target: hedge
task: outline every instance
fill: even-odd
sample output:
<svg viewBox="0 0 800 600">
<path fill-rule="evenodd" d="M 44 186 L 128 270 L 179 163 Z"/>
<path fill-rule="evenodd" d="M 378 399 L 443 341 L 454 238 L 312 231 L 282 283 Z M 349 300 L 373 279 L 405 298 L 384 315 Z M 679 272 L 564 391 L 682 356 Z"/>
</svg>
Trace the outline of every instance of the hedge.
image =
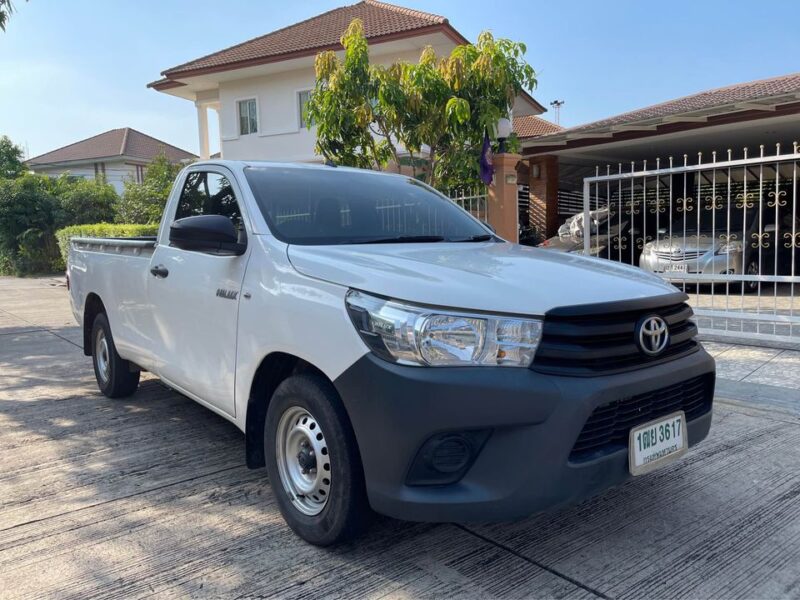
<svg viewBox="0 0 800 600">
<path fill-rule="evenodd" d="M 159 224 L 122 224 L 98 223 L 96 224 L 72 225 L 59 230 L 55 234 L 64 263 L 66 263 L 69 249 L 70 238 L 77 237 L 132 237 L 153 236 L 157 235 Z"/>
</svg>

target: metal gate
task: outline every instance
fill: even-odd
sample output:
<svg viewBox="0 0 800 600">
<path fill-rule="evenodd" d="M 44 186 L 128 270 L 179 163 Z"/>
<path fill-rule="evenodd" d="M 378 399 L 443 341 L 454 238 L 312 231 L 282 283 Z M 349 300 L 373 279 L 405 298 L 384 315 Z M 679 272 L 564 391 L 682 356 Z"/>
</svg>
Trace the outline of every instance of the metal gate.
<svg viewBox="0 0 800 600">
<path fill-rule="evenodd" d="M 780 145 L 768 156 L 763 146 L 754 158 L 746 150 L 736 159 L 730 149 L 722 161 L 714 152 L 710 161 L 701 154 L 691 162 L 687 154 L 679 161 L 655 161 L 655 165 L 644 163 L 598 169 L 595 176 L 583 180 L 583 210 L 571 229 L 583 238 L 583 253 L 635 265 L 661 276 L 689 294 L 701 330 L 723 336 L 785 342 L 800 342 L 800 312 L 795 302 L 796 285 L 800 283 L 800 207 L 798 203 L 798 147 L 795 143 L 791 153 L 782 154 Z"/>
<path fill-rule="evenodd" d="M 487 202 L 487 192 L 485 187 L 477 187 L 475 188 L 456 188 L 449 191 L 448 195 L 451 200 L 480 220 L 486 221 L 488 217 Z"/>
</svg>

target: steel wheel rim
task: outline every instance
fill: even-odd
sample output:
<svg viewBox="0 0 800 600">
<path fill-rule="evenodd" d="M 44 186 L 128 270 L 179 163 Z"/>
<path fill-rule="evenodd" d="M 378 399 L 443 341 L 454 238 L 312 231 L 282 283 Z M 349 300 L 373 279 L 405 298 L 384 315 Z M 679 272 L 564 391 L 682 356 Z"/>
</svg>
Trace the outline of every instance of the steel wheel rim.
<svg viewBox="0 0 800 600">
<path fill-rule="evenodd" d="M 276 458 L 281 483 L 294 507 L 303 514 L 310 516 L 318 515 L 326 506 L 330 493 L 331 475 L 330 458 L 324 434 L 317 420 L 304 408 L 294 406 L 287 409 L 280 418 L 276 434 Z"/>
<path fill-rule="evenodd" d="M 103 383 L 107 383 L 110 377 L 110 359 L 108 342 L 104 331 L 101 328 L 97 333 L 95 346 L 96 350 L 96 359 L 99 376 Z"/>
</svg>

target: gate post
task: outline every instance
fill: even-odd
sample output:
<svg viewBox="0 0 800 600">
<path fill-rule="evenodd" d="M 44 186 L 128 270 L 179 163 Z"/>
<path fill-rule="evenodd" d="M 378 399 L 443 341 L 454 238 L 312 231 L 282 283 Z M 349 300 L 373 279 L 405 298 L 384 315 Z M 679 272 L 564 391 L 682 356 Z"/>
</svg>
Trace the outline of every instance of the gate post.
<svg viewBox="0 0 800 600">
<path fill-rule="evenodd" d="M 499 236 L 513 243 L 519 243 L 519 225 L 517 175 L 516 167 L 521 158 L 519 154 L 507 153 L 493 155 L 494 179 L 488 189 L 487 220 L 494 228 Z"/>
</svg>

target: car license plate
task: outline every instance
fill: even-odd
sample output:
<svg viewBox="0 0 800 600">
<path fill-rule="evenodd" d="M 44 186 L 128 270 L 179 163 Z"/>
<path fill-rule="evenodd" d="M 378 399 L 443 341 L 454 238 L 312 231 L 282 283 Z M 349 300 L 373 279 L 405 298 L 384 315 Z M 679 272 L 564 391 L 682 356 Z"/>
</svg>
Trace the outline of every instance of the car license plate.
<svg viewBox="0 0 800 600">
<path fill-rule="evenodd" d="M 679 263 L 675 264 L 671 264 L 666 266 L 665 271 L 668 272 L 678 272 L 683 273 L 687 272 L 687 265 L 684 263 Z"/>
<path fill-rule="evenodd" d="M 673 461 L 685 453 L 688 447 L 685 416 L 684 411 L 680 411 L 631 429 L 629 437 L 629 470 L 632 475 L 641 475 Z"/>
</svg>

